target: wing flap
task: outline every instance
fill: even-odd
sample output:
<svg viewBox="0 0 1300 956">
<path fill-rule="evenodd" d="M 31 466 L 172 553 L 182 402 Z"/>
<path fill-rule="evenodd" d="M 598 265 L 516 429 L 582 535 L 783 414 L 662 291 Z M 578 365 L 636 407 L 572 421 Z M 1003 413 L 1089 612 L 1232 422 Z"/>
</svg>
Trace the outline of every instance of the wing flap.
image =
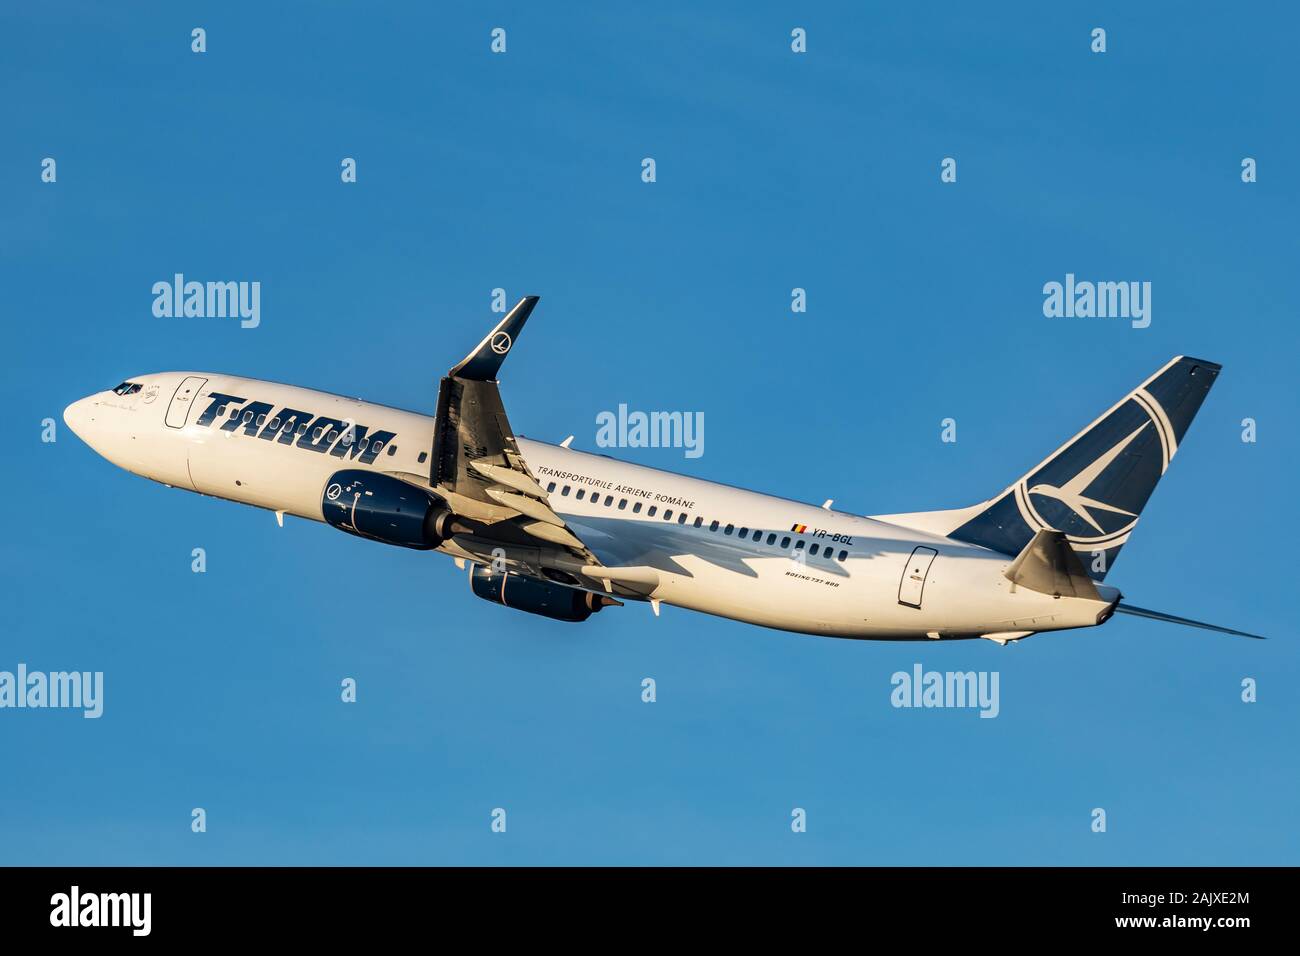
<svg viewBox="0 0 1300 956">
<path fill-rule="evenodd" d="M 546 493 L 525 469 L 516 470 L 522 463 L 522 458 L 512 469 L 478 460 L 472 460 L 468 463 L 470 468 L 497 484 L 506 486 L 519 492 L 524 495 L 543 501 L 547 498 Z"/>
<path fill-rule="evenodd" d="M 537 296 L 523 298 L 471 353 L 441 380 L 437 408 L 430 485 L 445 498 L 454 513 L 480 523 L 471 533 L 457 537 L 456 544 L 475 560 L 497 560 L 503 552 L 510 569 L 535 574 L 545 569 L 574 575 L 582 586 L 605 589 L 605 581 L 580 573 L 579 567 L 600 567 L 600 561 L 549 505 L 549 497 L 529 469 L 516 442 L 495 378 L 537 301 Z"/>
</svg>

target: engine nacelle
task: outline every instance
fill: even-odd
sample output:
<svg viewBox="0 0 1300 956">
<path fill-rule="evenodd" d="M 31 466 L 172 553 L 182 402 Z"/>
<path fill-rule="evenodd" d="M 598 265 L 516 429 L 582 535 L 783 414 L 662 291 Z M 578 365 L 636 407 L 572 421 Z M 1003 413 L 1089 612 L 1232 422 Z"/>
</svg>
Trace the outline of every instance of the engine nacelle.
<svg viewBox="0 0 1300 956">
<path fill-rule="evenodd" d="M 423 550 L 434 549 L 450 535 L 453 515 L 441 498 L 429 491 L 384 474 L 357 469 L 339 471 L 330 477 L 323 492 L 322 509 L 325 520 L 334 527 L 351 534 L 394 545 Z"/>
<path fill-rule="evenodd" d="M 620 604 L 617 600 L 563 585 L 538 580 L 510 572 L 493 571 L 490 567 L 475 564 L 470 575 L 471 587 L 475 595 L 497 604 L 567 622 L 582 622 L 608 604 Z"/>
</svg>

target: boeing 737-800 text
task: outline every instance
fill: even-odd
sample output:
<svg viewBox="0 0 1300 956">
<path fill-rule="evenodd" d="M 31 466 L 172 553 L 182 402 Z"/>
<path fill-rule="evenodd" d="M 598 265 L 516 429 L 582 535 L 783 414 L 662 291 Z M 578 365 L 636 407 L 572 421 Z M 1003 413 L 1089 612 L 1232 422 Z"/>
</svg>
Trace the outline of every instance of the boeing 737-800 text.
<svg viewBox="0 0 1300 956">
<path fill-rule="evenodd" d="M 64 420 L 100 455 L 130 472 L 183 489 L 318 521 L 373 541 L 450 555 L 469 570 L 472 593 L 503 605 L 565 621 L 585 621 L 593 612 L 631 600 L 668 604 L 789 631 L 849 638 L 901 640 L 985 638 L 1004 644 L 1037 633 L 1103 624 L 1116 610 L 1248 636 L 1256 636 L 1126 605 L 1105 579 L 1221 368 L 1212 362 L 1177 356 L 1045 460 L 987 501 L 963 509 L 865 517 L 674 474 L 517 436 L 507 418 L 495 379 L 538 299 L 525 297 L 442 381 L 433 417 L 303 388 L 209 372 L 168 372 L 140 376 L 70 404 Z"/>
</svg>

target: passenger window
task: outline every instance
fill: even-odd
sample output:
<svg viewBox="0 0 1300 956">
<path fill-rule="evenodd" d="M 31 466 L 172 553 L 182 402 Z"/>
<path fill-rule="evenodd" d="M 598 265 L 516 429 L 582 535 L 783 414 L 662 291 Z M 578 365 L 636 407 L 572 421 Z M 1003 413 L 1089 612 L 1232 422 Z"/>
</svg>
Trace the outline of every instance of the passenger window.
<svg viewBox="0 0 1300 956">
<path fill-rule="evenodd" d="M 739 532 L 739 536 L 743 539 L 748 537 L 749 531 L 748 527 L 742 527 Z"/>
<path fill-rule="evenodd" d="M 651 505 L 647 511 L 647 515 L 651 517 L 655 516 L 657 510 L 657 506 Z"/>
<path fill-rule="evenodd" d="M 795 542 L 795 550 L 803 549 L 805 545 L 805 541 L 801 539 Z"/>
<path fill-rule="evenodd" d="M 757 542 L 762 540 L 762 531 L 757 529 L 753 533 L 753 540 Z"/>
<path fill-rule="evenodd" d="M 769 546 L 774 544 L 776 540 L 776 536 L 773 532 L 767 536 L 767 542 L 766 542 Z"/>
<path fill-rule="evenodd" d="M 238 418 L 240 412 L 240 408 L 232 408 L 230 412 L 230 418 Z"/>
<path fill-rule="evenodd" d="M 257 426 L 261 427 L 265 423 L 266 417 L 264 414 L 257 416 L 256 422 Z"/>
<path fill-rule="evenodd" d="M 782 549 L 788 549 L 790 545 L 791 539 L 789 536 L 782 537 L 781 546 Z"/>
<path fill-rule="evenodd" d="M 847 558 L 848 554 L 846 550 L 841 550 L 838 556 L 838 560 L 843 563 Z"/>
<path fill-rule="evenodd" d="M 254 416 L 252 411 L 245 411 L 243 418 L 243 422 L 247 424 L 253 421 Z"/>
<path fill-rule="evenodd" d="M 607 495 L 605 498 L 604 503 L 606 507 L 610 507 L 613 504 L 614 500 L 612 495 Z"/>
<path fill-rule="evenodd" d="M 397 450 L 397 446 L 393 445 L 388 446 L 387 454 L 390 456 L 394 456 Z"/>
<path fill-rule="evenodd" d="M 568 496 L 571 490 L 571 486 L 565 485 L 562 490 L 562 496 Z"/>
<path fill-rule="evenodd" d="M 367 450 L 368 440 L 362 440 L 358 445 L 359 452 L 363 453 Z M 377 448 L 380 443 L 377 443 L 376 446 Z"/>
<path fill-rule="evenodd" d="M 724 535 L 729 535 L 733 534 L 734 528 L 733 524 L 727 524 L 724 530 Z"/>
<path fill-rule="evenodd" d="M 701 527 L 703 520 L 702 516 L 697 516 L 693 524 L 694 527 L 697 528 Z"/>
<path fill-rule="evenodd" d="M 678 521 L 679 525 L 685 524 L 688 517 L 687 513 L 684 512 L 679 515 Z"/>
<path fill-rule="evenodd" d="M 270 422 L 269 427 L 271 431 L 278 431 L 281 426 L 281 421 L 277 418 L 273 418 Z"/>
<path fill-rule="evenodd" d="M 814 542 L 809 549 L 810 555 L 816 556 L 819 552 L 819 545 Z"/>
<path fill-rule="evenodd" d="M 716 532 L 719 527 L 719 520 L 713 520 L 710 525 L 709 530 L 712 532 Z"/>
<path fill-rule="evenodd" d="M 593 505 L 599 504 L 600 497 L 599 493 L 593 492 L 590 500 Z"/>
<path fill-rule="evenodd" d="M 633 513 L 639 513 L 642 508 L 642 502 L 635 502 L 633 509 Z"/>
<path fill-rule="evenodd" d="M 317 428 L 313 430 L 312 437 L 313 441 L 319 441 L 323 430 L 322 428 Z"/>
<path fill-rule="evenodd" d="M 627 505 L 627 499 L 620 499 L 618 506 L 618 510 L 625 510 Z"/>
<path fill-rule="evenodd" d="M 300 424 L 297 429 L 297 434 L 300 436 L 307 434 L 308 427 L 305 422 Z"/>
<path fill-rule="evenodd" d="M 665 511 L 663 518 L 666 521 L 671 520 L 673 513 L 671 509 Z"/>
<path fill-rule="evenodd" d="M 424 463 L 427 458 L 427 452 L 421 451 L 418 457 L 418 463 Z M 555 486 L 552 484 L 552 488 Z"/>
<path fill-rule="evenodd" d="M 557 486 L 556 482 L 553 481 L 548 484 L 547 488 L 547 492 L 550 493 L 554 492 Z"/>
<path fill-rule="evenodd" d="M 585 497 L 586 491 L 585 489 L 579 489 L 576 494 L 576 499 L 581 500 Z"/>
<path fill-rule="evenodd" d="M 375 441 L 372 446 L 372 450 L 375 455 L 379 454 L 385 446 L 385 443 L 381 441 Z"/>
</svg>

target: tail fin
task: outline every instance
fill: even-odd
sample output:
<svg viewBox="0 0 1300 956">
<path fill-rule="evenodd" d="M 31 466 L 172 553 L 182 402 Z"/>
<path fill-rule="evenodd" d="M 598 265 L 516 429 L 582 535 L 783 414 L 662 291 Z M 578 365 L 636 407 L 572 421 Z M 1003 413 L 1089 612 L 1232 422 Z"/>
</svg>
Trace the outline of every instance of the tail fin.
<svg viewBox="0 0 1300 956">
<path fill-rule="evenodd" d="M 886 519 L 932 531 L 1010 555 L 1018 555 L 1039 530 L 1062 531 L 1093 579 L 1102 581 L 1132 531 L 1147 500 L 1169 464 L 1222 366 L 1212 362 L 1178 355 L 1090 425 L 993 499 L 971 508 L 914 515 L 882 516 Z"/>
</svg>

